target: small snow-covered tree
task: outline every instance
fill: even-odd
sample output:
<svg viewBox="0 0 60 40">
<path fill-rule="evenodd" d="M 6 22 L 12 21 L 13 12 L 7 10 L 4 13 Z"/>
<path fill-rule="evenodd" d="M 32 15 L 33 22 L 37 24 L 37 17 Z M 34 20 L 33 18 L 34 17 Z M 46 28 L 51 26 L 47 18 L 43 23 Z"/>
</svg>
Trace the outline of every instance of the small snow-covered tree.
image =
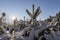
<svg viewBox="0 0 60 40">
<path fill-rule="evenodd" d="M 4 33 L 2 27 L 1 26 L 3 26 L 3 23 L 4 19 L 3 18 L 7 15 L 5 14 L 7 13 L 3 12 L 1 17 L 0 17 L 0 33 Z"/>
</svg>

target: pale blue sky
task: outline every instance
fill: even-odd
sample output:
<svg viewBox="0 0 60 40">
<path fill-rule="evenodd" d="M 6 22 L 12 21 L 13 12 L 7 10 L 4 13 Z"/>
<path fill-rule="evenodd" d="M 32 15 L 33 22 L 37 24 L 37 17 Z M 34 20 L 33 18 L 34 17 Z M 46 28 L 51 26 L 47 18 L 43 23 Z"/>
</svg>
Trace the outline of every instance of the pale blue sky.
<svg viewBox="0 0 60 40">
<path fill-rule="evenodd" d="M 34 2 L 35 8 L 36 9 L 39 5 L 40 7 L 42 12 L 41 13 L 37 18 L 38 20 L 41 19 L 43 20 L 47 18 L 47 16 L 48 18 L 50 14 L 52 16 L 56 15 L 57 11 L 58 13 L 60 9 L 60 0 L 0 0 L 0 16 L 2 12 L 6 12 L 6 13 L 8 17 L 7 18 L 11 19 L 13 15 L 14 16 L 15 16 L 19 19 L 23 19 L 24 15 L 26 18 L 30 18 L 29 17 L 26 12 L 26 9 L 29 9 L 30 12 L 32 12 L 32 5 Z"/>
</svg>

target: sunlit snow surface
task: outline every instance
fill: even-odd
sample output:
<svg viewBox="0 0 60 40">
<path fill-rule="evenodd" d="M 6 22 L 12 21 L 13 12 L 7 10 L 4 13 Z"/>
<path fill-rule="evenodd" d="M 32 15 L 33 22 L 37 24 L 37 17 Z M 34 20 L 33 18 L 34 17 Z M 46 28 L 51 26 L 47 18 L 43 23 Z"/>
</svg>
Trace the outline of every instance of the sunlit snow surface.
<svg viewBox="0 0 60 40">
<path fill-rule="evenodd" d="M 40 22 L 40 25 L 36 26 L 32 26 L 31 28 L 31 25 L 28 25 L 28 27 L 26 27 L 22 30 L 19 30 L 19 29 L 18 27 L 17 29 L 18 26 L 14 29 L 18 30 L 19 31 L 12 32 L 12 34 L 8 33 L 10 32 L 8 31 L 4 28 L 1 26 L 1 27 L 4 32 L 4 34 L 0 35 L 0 40 L 35 40 L 35 37 L 39 39 L 36 40 L 41 40 L 41 39 L 43 36 L 39 36 L 38 34 L 44 30 L 48 28 L 51 28 L 51 32 L 53 34 L 49 35 L 44 35 L 44 36 L 46 39 L 47 40 L 60 40 L 60 31 L 54 32 L 52 29 L 54 26 L 55 25 L 51 25 L 49 24 L 44 22 Z M 10 31 L 13 27 L 14 26 L 9 26 L 10 28 L 9 27 Z M 24 36 L 27 34 L 25 34 L 27 31 L 28 36 Z M 50 36 L 53 35 L 53 37 Z"/>
</svg>

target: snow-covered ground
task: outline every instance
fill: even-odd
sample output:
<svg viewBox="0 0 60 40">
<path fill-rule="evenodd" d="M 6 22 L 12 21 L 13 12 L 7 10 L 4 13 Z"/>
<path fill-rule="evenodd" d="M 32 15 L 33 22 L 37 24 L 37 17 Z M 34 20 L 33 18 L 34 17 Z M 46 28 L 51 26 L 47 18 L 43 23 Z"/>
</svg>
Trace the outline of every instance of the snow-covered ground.
<svg viewBox="0 0 60 40">
<path fill-rule="evenodd" d="M 21 22 L 21 23 L 20 22 L 17 25 L 7 25 L 6 28 L 4 28 L 3 24 L 5 24 L 6 25 L 6 23 L 2 23 L 2 21 L 0 21 L 0 29 L 2 29 L 3 33 L 1 33 L 1 30 L 0 30 L 0 40 L 60 40 L 60 26 L 59 25 L 57 25 L 58 22 L 57 21 L 56 18 L 53 18 L 53 20 L 50 23 L 45 21 L 39 21 L 39 24 L 37 24 L 35 27 L 34 25 L 31 24 L 27 24 L 27 23 L 25 24 Z M 18 25 L 20 23 L 21 24 L 22 23 L 22 27 Z M 8 27 L 8 30 L 7 30 L 7 27 Z M 55 29 L 54 31 L 53 29 Z M 56 31 L 57 30 L 57 31 Z"/>
</svg>

